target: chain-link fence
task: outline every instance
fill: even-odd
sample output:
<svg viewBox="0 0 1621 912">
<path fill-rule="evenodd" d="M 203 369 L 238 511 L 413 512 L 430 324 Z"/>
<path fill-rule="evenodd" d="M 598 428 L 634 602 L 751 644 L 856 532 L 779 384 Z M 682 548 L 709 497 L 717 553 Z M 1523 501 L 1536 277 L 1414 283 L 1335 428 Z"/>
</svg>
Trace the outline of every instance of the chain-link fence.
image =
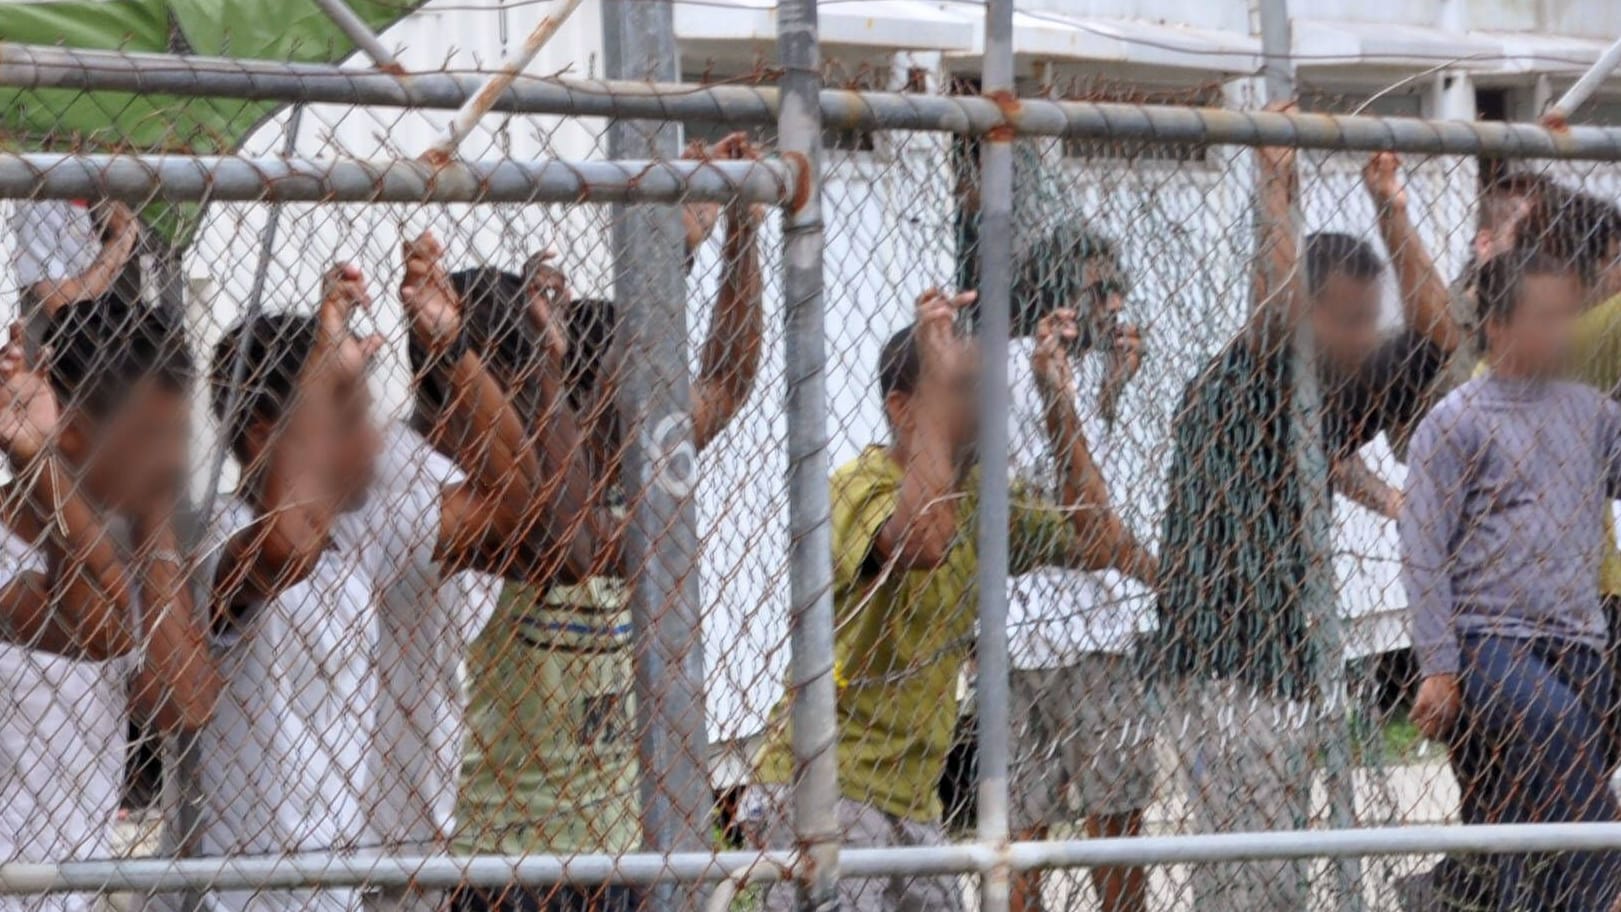
<svg viewBox="0 0 1621 912">
<path fill-rule="evenodd" d="M 442 61 L 443 44 L 390 53 L 363 32 L 387 19 L 362 3 L 331 42 L 372 48 L 375 67 L 338 67 L 303 43 L 253 59 L 0 44 L 4 277 L 18 330 L 0 362 L 0 436 L 12 471 L 0 505 L 0 890 L 27 908 L 453 909 L 459 912 L 667 909 L 1608 909 L 1621 876 L 1621 816 L 1612 785 L 1621 736 L 1612 630 L 1621 596 L 1611 503 L 1621 484 L 1621 223 L 1618 131 L 1262 111 L 1253 78 L 1175 94 L 1015 81 L 1004 5 L 990 5 L 983 69 L 870 71 L 820 56 L 814 2 L 780 4 L 777 58 L 739 77 L 677 68 L 667 3 L 603 4 L 604 81 L 519 75 L 530 61 Z M 502 6 L 499 24 L 527 52 L 578 25 L 564 4 Z M 492 26 L 483 11 L 428 7 L 450 38 Z M 178 19 L 181 49 L 229 47 Z M 1311 111 L 1347 107 L 1306 91 Z"/>
</svg>

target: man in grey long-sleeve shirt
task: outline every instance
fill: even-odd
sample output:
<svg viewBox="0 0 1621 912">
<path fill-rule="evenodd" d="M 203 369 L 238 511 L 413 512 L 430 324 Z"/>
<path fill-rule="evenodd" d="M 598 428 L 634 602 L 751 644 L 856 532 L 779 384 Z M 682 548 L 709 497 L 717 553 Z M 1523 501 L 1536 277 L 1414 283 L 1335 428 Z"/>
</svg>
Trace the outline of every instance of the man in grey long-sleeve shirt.
<svg viewBox="0 0 1621 912">
<path fill-rule="evenodd" d="M 1412 640 L 1423 676 L 1459 672 L 1460 636 L 1545 637 L 1599 650 L 1606 644 L 1606 629 L 1595 584 L 1605 547 L 1601 512 L 1608 507 L 1605 491 L 1616 489 L 1616 466 L 1610 450 L 1621 427 L 1621 408 L 1589 387 L 1575 383 L 1503 378 L 1489 373 L 1467 383 L 1443 400 L 1422 424 L 1414 443 L 1415 466 L 1401 519 L 1405 577 L 1412 615 Z"/>
<path fill-rule="evenodd" d="M 1482 269 L 1478 293 L 1491 373 L 1454 390 L 1420 425 L 1410 446 L 1408 488 L 1399 524 L 1415 648 L 1424 680 L 1411 717 L 1427 736 L 1448 741 L 1463 791 L 1462 813 L 1467 823 L 1618 820 L 1621 812 L 1606 782 L 1613 749 L 1605 721 L 1614 704 L 1615 683 L 1603 655 L 1607 633 L 1596 584 L 1605 547 L 1601 512 L 1621 489 L 1621 408 L 1589 387 L 1561 381 L 1581 303 L 1581 284 L 1564 262 L 1533 252 L 1501 257 Z M 1567 853 L 1533 865 L 1525 855 L 1495 858 L 1492 896 L 1502 909 L 1607 910 L 1621 875 L 1621 856 L 1607 852 Z"/>
</svg>

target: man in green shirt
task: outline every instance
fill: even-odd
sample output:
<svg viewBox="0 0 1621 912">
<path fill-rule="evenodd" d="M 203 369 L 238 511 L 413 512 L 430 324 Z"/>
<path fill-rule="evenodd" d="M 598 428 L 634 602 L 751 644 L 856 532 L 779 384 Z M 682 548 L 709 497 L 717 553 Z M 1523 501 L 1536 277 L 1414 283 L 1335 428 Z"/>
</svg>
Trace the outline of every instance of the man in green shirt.
<svg viewBox="0 0 1621 912">
<path fill-rule="evenodd" d="M 944 841 L 937 790 L 957 717 L 956 687 L 974 632 L 978 599 L 976 533 L 978 471 L 975 467 L 977 358 L 974 344 L 954 329 L 958 311 L 975 297 L 930 291 L 918 299 L 915 323 L 891 337 L 879 357 L 879 383 L 893 442 L 871 447 L 834 473 L 831 483 L 839 774 L 843 798 L 838 809 L 846 846 L 933 845 Z M 1061 463 L 1063 504 L 1044 501 L 1016 488 L 1012 491 L 1009 536 L 1010 566 L 1015 574 L 1046 564 L 1096 570 L 1111 566 L 1151 582 L 1156 561 L 1136 542 L 1108 506 L 1107 493 L 1080 432 L 1068 351 L 1079 333 L 1074 312 L 1064 309 L 1042 321 L 1031 363 L 1048 412 L 1046 425 Z M 745 800 L 744 815 L 764 845 L 792 844 L 786 788 L 794 773 L 786 696 L 775 712 L 758 765 L 757 786 Z M 960 910 L 961 898 L 954 877 L 845 881 L 839 886 L 841 906 L 847 910 Z M 792 909 L 792 890 L 777 887 L 767 897 L 768 910 Z"/>
<path fill-rule="evenodd" d="M 1174 448 L 1167 478 L 1156 645 L 1144 668 L 1164 688 L 1190 822 L 1206 833 L 1302 829 L 1310 824 L 1314 752 L 1326 704 L 1316 685 L 1318 666 L 1341 657 L 1322 654 L 1313 613 L 1332 609 L 1332 593 L 1307 585 L 1319 558 L 1310 473 L 1317 465 L 1334 466 L 1329 487 L 1388 514 L 1395 507 L 1377 479 L 1346 477 L 1368 440 L 1414 415 L 1458 336 L 1443 321 L 1448 302 L 1444 284 L 1426 281 L 1410 247 L 1391 243 L 1405 326 L 1392 333 L 1381 328 L 1383 262 L 1365 241 L 1345 234 L 1318 232 L 1298 246 L 1292 213 L 1297 181 L 1293 150 L 1257 149 L 1259 229 L 1251 320 L 1189 382 L 1172 428 Z M 1276 860 L 1194 865 L 1189 881 L 1201 912 L 1297 912 L 1309 906 L 1308 869 L 1295 861 Z M 1382 158 L 1367 176 L 1385 234 L 1411 233 L 1392 160 Z M 1301 327 L 1309 328 L 1315 356 L 1311 374 L 1301 377 L 1293 343 Z M 1317 404 L 1317 429 L 1302 420 L 1313 397 Z M 1296 402 L 1296 391 L 1314 387 L 1319 395 Z"/>
</svg>

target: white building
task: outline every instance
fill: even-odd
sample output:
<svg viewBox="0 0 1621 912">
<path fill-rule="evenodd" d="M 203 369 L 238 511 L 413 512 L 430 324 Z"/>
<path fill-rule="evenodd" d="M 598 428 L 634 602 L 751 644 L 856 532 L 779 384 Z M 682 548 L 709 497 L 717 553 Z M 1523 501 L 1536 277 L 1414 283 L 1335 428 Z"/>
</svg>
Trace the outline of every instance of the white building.
<svg viewBox="0 0 1621 912">
<path fill-rule="evenodd" d="M 1192 156 L 1047 143 L 1040 146 L 1041 218 L 1081 215 L 1119 243 L 1133 283 L 1130 317 L 1146 325 L 1151 358 L 1124 408 L 1144 429 L 1144 446 L 1168 459 L 1167 427 L 1187 377 L 1235 327 L 1244 310 L 1250 168 L 1243 150 L 1211 148 Z M 1596 0 L 1294 0 L 1294 52 L 1307 107 L 1417 116 L 1529 119 L 1621 32 L 1621 4 Z M 826 160 L 829 369 L 835 463 L 884 434 L 874 378 L 877 346 L 906 319 L 917 291 L 952 279 L 954 263 L 952 139 L 936 135 L 840 135 Z M 780 344 L 771 345 L 764 381 L 739 422 L 705 459 L 701 501 L 711 735 L 731 739 L 756 730 L 779 690 L 786 659 L 785 471 Z M 1153 98 L 1250 107 L 1260 58 L 1253 11 L 1241 0 L 1022 0 L 1014 27 L 1018 72 L 1028 89 L 1085 85 L 1088 97 Z M 533 249 L 556 246 L 582 295 L 607 294 L 606 212 L 584 206 L 385 207 L 288 205 L 269 264 L 266 307 L 308 306 L 323 268 L 336 257 L 359 261 L 379 283 L 378 329 L 397 341 L 404 330 L 392 293 L 401 236 L 431 226 L 447 240 L 455 259 L 515 266 Z M 831 81 L 897 89 L 977 75 L 984 9 L 971 0 L 826 0 L 820 28 Z M 434 0 L 384 36 L 413 70 L 491 67 L 550 7 L 531 0 Z M 268 206 L 216 206 L 187 260 L 193 322 L 205 347 L 238 317 L 250 295 Z M 694 0 L 675 7 L 681 68 L 687 79 L 746 80 L 776 54 L 772 0 Z M 1398 647 L 1403 639 L 1391 529 L 1341 504 L 1339 572 L 1356 655 Z M 304 156 L 411 157 L 431 146 L 450 114 L 311 106 L 293 147 Z M 1411 163 L 1414 207 L 1447 275 L 1461 266 L 1470 236 L 1476 164 L 1456 159 Z M 467 158 L 605 157 L 600 120 L 493 116 L 461 148 Z M 1357 157 L 1312 155 L 1304 173 L 1308 227 L 1370 234 L 1372 213 L 1359 184 Z M 599 4 L 588 0 L 529 68 L 534 75 L 602 76 Z M 713 241 L 690 282 L 695 339 L 716 279 Z M 391 409 L 405 401 L 403 346 L 396 346 L 378 384 Z M 775 228 L 767 236 L 769 329 L 781 341 Z M 254 154 L 278 154 L 284 145 L 285 113 L 264 126 L 246 145 Z M 1157 534 L 1157 489 L 1125 507 L 1143 534 Z M 1614 195 L 1617 172 L 1575 165 L 1564 172 Z M 1621 123 L 1621 79 L 1616 93 L 1587 107 L 1585 118 Z"/>
</svg>

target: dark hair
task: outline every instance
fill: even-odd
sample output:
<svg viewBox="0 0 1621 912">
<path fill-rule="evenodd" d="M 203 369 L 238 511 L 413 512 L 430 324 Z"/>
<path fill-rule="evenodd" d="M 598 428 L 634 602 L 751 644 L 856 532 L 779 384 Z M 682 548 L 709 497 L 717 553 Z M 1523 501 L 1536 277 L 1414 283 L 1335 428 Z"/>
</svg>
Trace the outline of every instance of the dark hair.
<svg viewBox="0 0 1621 912">
<path fill-rule="evenodd" d="M 879 360 L 879 387 L 881 395 L 886 398 L 892 393 L 910 394 L 914 392 L 919 381 L 921 370 L 921 356 L 915 340 L 915 323 L 893 334 L 882 348 Z"/>
<path fill-rule="evenodd" d="M 1494 230 L 1505 221 L 1517 214 L 1518 204 L 1515 199 L 1523 199 L 1534 203 L 1551 195 L 1556 196 L 1568 193 L 1565 189 L 1542 174 L 1524 171 L 1503 173 L 1484 189 L 1478 205 L 1477 228 L 1481 230 Z"/>
<path fill-rule="evenodd" d="M 589 298 L 574 301 L 568 316 L 568 351 L 565 363 L 565 382 L 574 408 L 583 408 L 588 395 L 594 391 L 602 373 L 605 359 L 614 342 L 618 326 L 616 306 L 611 300 Z"/>
<path fill-rule="evenodd" d="M 210 372 L 212 409 L 234 451 L 241 458 L 248 429 L 258 422 L 278 420 L 291 401 L 299 376 L 317 341 L 317 325 L 314 316 L 283 313 L 254 317 L 235 324 L 215 346 Z M 241 384 L 234 383 L 239 360 L 241 364 Z"/>
<path fill-rule="evenodd" d="M 449 274 L 449 280 L 461 303 L 465 338 L 473 351 L 477 352 L 499 382 L 509 387 L 526 374 L 540 350 L 538 338 L 528 319 L 521 277 L 489 267 L 477 267 Z M 415 381 L 414 389 L 421 407 L 436 412 L 444 406 L 447 393 L 440 385 L 440 378 L 428 371 L 427 354 L 413 336 L 408 335 L 407 354 Z"/>
<path fill-rule="evenodd" d="M 544 343 L 529 317 L 523 277 L 485 266 L 454 272 L 448 277 L 461 301 L 466 339 L 502 384 L 509 386 L 528 375 L 543 351 Z M 600 299 L 586 299 L 574 301 L 566 316 L 568 345 L 564 381 L 573 407 L 582 409 L 600 374 L 604 357 L 612 341 L 616 318 L 613 302 Z M 426 353 L 412 338 L 408 343 L 408 354 L 423 406 L 436 410 L 444 405 L 445 391 L 438 388 L 437 379 L 426 372 Z"/>
<path fill-rule="evenodd" d="M 112 294 L 68 304 L 49 319 L 43 341 L 48 354 L 46 374 L 59 400 L 98 419 L 120 408 L 134 388 L 148 379 L 173 392 L 188 391 L 196 371 L 180 322 L 168 310 L 151 308 Z"/>
<path fill-rule="evenodd" d="M 1058 224 L 1024 253 L 1015 267 L 1011 296 L 1014 335 L 1030 335 L 1041 319 L 1056 310 L 1070 305 L 1087 286 L 1085 266 L 1090 260 L 1101 257 L 1113 261 L 1117 256 L 1112 242 L 1090 230 L 1084 221 L 1072 220 Z"/>
<path fill-rule="evenodd" d="M 1535 247 L 1511 252 L 1493 258 L 1479 267 L 1476 276 L 1476 303 L 1480 325 L 1510 317 L 1518 306 L 1524 278 L 1534 275 L 1557 275 L 1573 273 L 1574 269 L 1570 263 Z"/>
<path fill-rule="evenodd" d="M 1383 273 L 1384 265 L 1369 243 L 1347 234 L 1332 232 L 1318 232 L 1307 236 L 1305 246 L 1305 276 L 1308 293 L 1317 294 L 1332 274 L 1339 274 L 1363 281 L 1372 281 Z"/>
<path fill-rule="evenodd" d="M 1576 272 L 1584 283 L 1591 283 L 1607 259 L 1610 246 L 1621 237 L 1621 212 L 1614 204 L 1586 193 L 1568 191 L 1551 184 L 1550 188 L 1536 197 L 1515 240 L 1517 248 L 1537 251 L 1563 261 Z"/>
</svg>

